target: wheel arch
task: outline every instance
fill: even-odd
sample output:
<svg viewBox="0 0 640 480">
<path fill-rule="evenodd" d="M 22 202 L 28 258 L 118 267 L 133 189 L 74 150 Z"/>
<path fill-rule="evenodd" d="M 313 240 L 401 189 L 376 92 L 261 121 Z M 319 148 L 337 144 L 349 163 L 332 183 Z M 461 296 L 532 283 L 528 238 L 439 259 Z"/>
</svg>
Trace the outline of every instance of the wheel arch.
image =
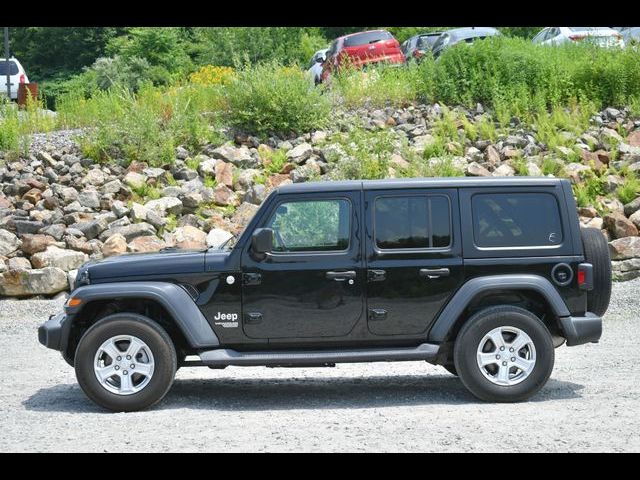
<svg viewBox="0 0 640 480">
<path fill-rule="evenodd" d="M 114 313 L 126 312 L 142 314 L 164 327 L 177 346 L 194 350 L 219 346 L 219 340 L 191 297 L 181 286 L 164 282 L 125 282 L 88 285 L 72 291 L 71 298 L 81 300 L 77 307 L 64 307 L 70 319 L 68 327 L 67 343 L 62 350 L 67 358 L 72 358 L 79 337 L 86 328 L 107 315 Z"/>
<path fill-rule="evenodd" d="M 538 310 L 537 314 L 543 314 L 541 320 L 556 333 L 562 333 L 558 318 L 571 316 L 564 301 L 556 289 L 546 278 L 536 275 L 498 275 L 474 278 L 468 281 L 457 291 L 444 308 L 431 328 L 428 337 L 429 342 L 443 343 L 452 339 L 465 321 L 474 313 L 484 307 L 509 304 L 516 305 L 525 301 L 530 303 Z M 521 298 L 514 302 L 513 298 Z"/>
</svg>

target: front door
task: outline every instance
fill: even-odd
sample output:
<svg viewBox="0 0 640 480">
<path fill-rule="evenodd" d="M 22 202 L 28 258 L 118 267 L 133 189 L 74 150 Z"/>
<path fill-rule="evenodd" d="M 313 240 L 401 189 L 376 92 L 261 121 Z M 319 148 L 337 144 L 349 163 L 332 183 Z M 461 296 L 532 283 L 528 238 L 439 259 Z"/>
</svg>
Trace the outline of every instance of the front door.
<svg viewBox="0 0 640 480">
<path fill-rule="evenodd" d="M 367 227 L 366 266 L 368 274 L 367 295 L 368 325 L 370 332 L 377 335 L 416 335 L 426 332 L 450 297 L 463 281 L 463 265 L 461 251 L 457 189 L 413 189 L 408 191 L 386 190 L 370 190 L 365 193 Z"/>
<path fill-rule="evenodd" d="M 278 196 L 260 227 L 274 229 L 274 251 L 261 261 L 251 256 L 249 244 L 243 253 L 243 327 L 246 335 L 253 338 L 284 339 L 297 339 L 325 337 L 333 338 L 347 335 L 362 316 L 364 308 L 364 288 L 365 280 L 361 250 L 360 215 L 360 192 L 340 192 L 334 193 L 317 193 Z"/>
</svg>

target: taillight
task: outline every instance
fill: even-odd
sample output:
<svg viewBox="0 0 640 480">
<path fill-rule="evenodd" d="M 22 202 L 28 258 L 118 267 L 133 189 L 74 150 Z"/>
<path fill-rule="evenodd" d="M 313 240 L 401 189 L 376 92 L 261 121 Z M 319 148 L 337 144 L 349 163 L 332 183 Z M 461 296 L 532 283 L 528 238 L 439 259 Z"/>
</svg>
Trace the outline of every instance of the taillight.
<svg viewBox="0 0 640 480">
<path fill-rule="evenodd" d="M 580 263 L 578 266 L 577 277 L 577 281 L 579 289 L 589 291 L 593 289 L 593 265 L 589 263 Z"/>
<path fill-rule="evenodd" d="M 19 78 L 19 82 L 20 84 L 24 84 L 26 80 L 26 78 L 24 74 L 20 74 Z"/>
<path fill-rule="evenodd" d="M 586 282 L 586 274 L 584 270 L 580 270 L 579 269 L 577 278 L 579 287 L 580 286 L 583 286 Z"/>
<path fill-rule="evenodd" d="M 570 35 L 568 38 L 573 41 L 579 41 L 583 40 L 588 36 L 584 35 Z"/>
</svg>

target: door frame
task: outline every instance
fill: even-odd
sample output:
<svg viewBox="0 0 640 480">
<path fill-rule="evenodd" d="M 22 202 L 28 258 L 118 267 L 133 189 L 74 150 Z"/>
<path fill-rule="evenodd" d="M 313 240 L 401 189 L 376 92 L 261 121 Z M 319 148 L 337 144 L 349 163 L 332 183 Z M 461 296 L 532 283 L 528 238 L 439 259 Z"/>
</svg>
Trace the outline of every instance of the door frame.
<svg viewBox="0 0 640 480">
<path fill-rule="evenodd" d="M 355 269 L 357 273 L 356 282 L 360 282 L 361 298 L 361 307 L 358 317 L 347 334 L 338 336 L 308 337 L 268 337 L 270 343 L 280 342 L 286 343 L 291 342 L 326 340 L 347 339 L 359 323 L 365 318 L 366 298 L 366 278 L 363 254 L 364 238 L 363 240 L 362 191 L 358 189 L 304 193 L 288 193 L 278 194 L 266 207 L 260 217 L 252 227 L 252 231 L 258 228 L 265 227 L 279 206 L 285 203 L 324 200 L 347 200 L 350 209 L 349 222 L 349 245 L 347 249 L 338 251 L 277 252 L 268 254 L 265 259 L 258 261 L 252 258 L 250 253 L 251 243 L 250 235 L 242 247 L 240 266 L 243 276 L 247 273 L 254 273 L 258 270 L 277 271 L 278 265 L 298 263 L 300 270 L 306 270 L 305 266 L 318 267 L 313 264 L 326 259 L 342 260 L 346 263 L 351 262 L 355 266 L 348 269 Z M 249 336 L 245 330 L 246 300 L 246 289 L 253 287 L 242 285 L 242 326 L 244 334 L 249 338 L 255 338 Z M 329 270 L 336 267 L 328 265 L 325 269 Z"/>
</svg>

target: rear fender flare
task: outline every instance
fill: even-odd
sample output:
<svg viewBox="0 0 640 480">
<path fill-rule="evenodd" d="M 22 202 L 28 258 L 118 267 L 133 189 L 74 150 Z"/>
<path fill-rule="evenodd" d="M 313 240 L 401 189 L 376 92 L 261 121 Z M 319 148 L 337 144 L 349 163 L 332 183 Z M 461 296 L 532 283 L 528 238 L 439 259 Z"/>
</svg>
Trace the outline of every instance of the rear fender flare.
<svg viewBox="0 0 640 480">
<path fill-rule="evenodd" d="M 446 306 L 441 312 L 436 321 L 429 331 L 428 341 L 437 343 L 444 342 L 447 336 L 464 310 L 477 295 L 496 289 L 505 290 L 532 290 L 542 295 L 549 304 L 554 315 L 559 318 L 569 317 L 570 313 L 564 301 L 556 289 L 549 280 L 538 275 L 520 274 L 522 275 L 498 275 L 474 278 L 466 282 L 453 296 Z"/>
</svg>

